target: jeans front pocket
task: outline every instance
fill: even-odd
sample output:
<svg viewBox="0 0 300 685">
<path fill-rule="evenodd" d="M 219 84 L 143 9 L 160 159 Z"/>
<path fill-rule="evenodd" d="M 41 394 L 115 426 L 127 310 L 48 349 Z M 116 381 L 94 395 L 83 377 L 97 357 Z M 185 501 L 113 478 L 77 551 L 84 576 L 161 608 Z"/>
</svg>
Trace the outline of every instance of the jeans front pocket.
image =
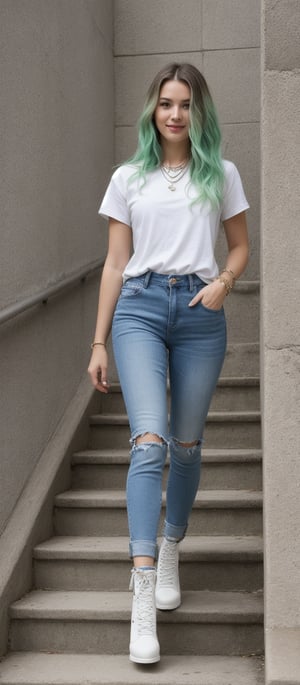
<svg viewBox="0 0 300 685">
<path fill-rule="evenodd" d="M 223 305 L 222 307 L 218 309 L 214 309 L 210 308 L 203 304 L 202 299 L 199 303 L 204 310 L 211 313 L 215 313 L 217 314 L 223 311 Z"/>
<path fill-rule="evenodd" d="M 121 289 L 119 299 L 122 298 L 128 298 L 133 297 L 141 293 L 144 287 L 143 282 L 135 278 L 131 279 L 126 280 Z"/>
</svg>

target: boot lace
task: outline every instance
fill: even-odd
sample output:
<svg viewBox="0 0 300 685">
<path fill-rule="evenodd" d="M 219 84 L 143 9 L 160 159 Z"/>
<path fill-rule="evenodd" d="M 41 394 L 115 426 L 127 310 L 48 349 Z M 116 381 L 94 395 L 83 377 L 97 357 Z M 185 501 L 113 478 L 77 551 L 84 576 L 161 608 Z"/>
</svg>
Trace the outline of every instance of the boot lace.
<svg viewBox="0 0 300 685">
<path fill-rule="evenodd" d="M 177 571 L 178 558 L 177 545 L 176 543 L 170 543 L 161 549 L 160 556 L 159 581 L 161 587 L 168 587 L 172 586 L 176 583 Z"/>
<path fill-rule="evenodd" d="M 137 617 L 138 631 L 140 635 L 152 635 L 156 628 L 155 621 L 155 613 L 153 589 L 153 574 L 139 572 L 135 577 L 135 592 L 137 599 Z"/>
</svg>

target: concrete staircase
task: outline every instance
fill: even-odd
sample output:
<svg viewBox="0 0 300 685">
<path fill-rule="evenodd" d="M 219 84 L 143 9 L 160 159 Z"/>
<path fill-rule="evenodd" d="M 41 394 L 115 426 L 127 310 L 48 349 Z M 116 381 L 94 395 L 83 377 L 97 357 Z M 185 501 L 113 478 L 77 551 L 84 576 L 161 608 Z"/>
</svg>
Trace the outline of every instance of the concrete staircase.
<svg viewBox="0 0 300 685">
<path fill-rule="evenodd" d="M 114 384 L 108 397 L 99 397 L 99 413 L 90 417 L 90 434 L 88 448 L 73 455 L 72 489 L 57 496 L 54 505 L 54 536 L 35 548 L 33 554 L 35 589 L 10 607 L 10 653 L 0 667 L 0 684 L 5 685 L 109 685 L 148 683 L 160 685 L 261 685 L 264 681 L 262 662 L 263 640 L 262 510 L 259 387 L 257 377 L 221 377 L 207 422 L 201 486 L 191 518 L 188 537 L 182 542 L 180 571 L 183 599 L 181 607 L 174 612 L 158 612 L 158 629 L 162 656 L 160 664 L 150 667 L 141 667 L 131 664 L 128 659 L 129 628 L 131 597 L 128 587 L 131 566 L 129 561 L 124 488 L 127 468 L 129 427 L 119 386 Z"/>
</svg>

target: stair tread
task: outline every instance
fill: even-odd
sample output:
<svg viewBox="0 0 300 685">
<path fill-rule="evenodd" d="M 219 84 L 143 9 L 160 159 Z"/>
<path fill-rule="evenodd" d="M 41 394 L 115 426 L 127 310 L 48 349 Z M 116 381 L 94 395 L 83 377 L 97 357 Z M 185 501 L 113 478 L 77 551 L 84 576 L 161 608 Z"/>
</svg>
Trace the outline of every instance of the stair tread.
<svg viewBox="0 0 300 685">
<path fill-rule="evenodd" d="M 153 667 L 149 668 L 135 667 L 129 661 L 128 656 L 97 654 L 71 654 L 19 653 L 10 653 L 0 665 L 0 682 L 6 685 L 90 685 L 140 685 L 142 675 L 142 682 L 147 685 L 207 685 L 264 685 L 262 660 L 257 657 L 203 656 L 162 656 L 160 662 Z"/>
<path fill-rule="evenodd" d="M 206 422 L 255 422 L 260 421 L 261 417 L 260 411 L 214 411 L 208 413 Z M 99 414 L 94 414 L 90 416 L 90 425 L 109 425 L 113 424 L 120 425 L 129 425 L 128 416 L 124 413 L 103 413 Z"/>
<path fill-rule="evenodd" d="M 130 620 L 132 592 L 96 591 L 52 591 L 34 590 L 10 606 L 10 615 L 12 619 L 71 620 L 117 620 L 126 621 Z M 158 620 L 162 622 L 220 622 L 261 623 L 263 619 L 263 597 L 261 591 L 252 593 L 241 592 L 185 591 L 182 594 L 182 605 L 174 612 L 158 612 Z"/>
<path fill-rule="evenodd" d="M 123 559 L 128 561 L 128 538 L 124 536 L 112 537 L 64 536 L 56 536 L 36 546 L 34 552 L 34 559 L 70 559 L 95 560 L 106 559 L 111 561 Z M 228 558 L 238 560 L 253 560 L 262 559 L 263 551 L 263 542 L 261 536 L 188 536 L 180 543 L 180 557 L 182 561 L 191 559 L 198 560 L 217 558 L 224 560 Z"/>
<path fill-rule="evenodd" d="M 262 449 L 244 449 L 234 448 L 230 449 L 212 448 L 204 448 L 201 454 L 203 463 L 215 463 L 240 462 L 244 463 L 253 462 L 261 462 L 262 458 Z M 129 449 L 123 449 L 88 449 L 75 452 L 72 459 L 73 464 L 129 464 L 130 458 Z"/>
<path fill-rule="evenodd" d="M 80 489 L 76 490 L 70 490 L 56 495 L 55 500 L 56 506 L 65 507 L 98 507 L 121 508 L 126 507 L 126 493 L 122 490 L 105 490 Z M 197 493 L 194 504 L 194 508 L 198 508 L 204 506 L 212 508 L 217 506 L 218 508 L 239 507 L 249 508 L 262 506 L 262 492 L 251 490 L 231 490 L 201 490 Z M 165 502 L 165 491 L 163 494 L 163 502 Z"/>
<path fill-rule="evenodd" d="M 231 387 L 246 386 L 252 386 L 256 387 L 260 385 L 260 377 L 255 375 L 251 376 L 220 376 L 218 380 L 217 387 L 222 387 L 227 386 Z M 122 393 L 120 383 L 116 382 L 111 382 L 109 390 L 112 393 Z M 167 387 L 169 390 L 169 383 Z"/>
</svg>

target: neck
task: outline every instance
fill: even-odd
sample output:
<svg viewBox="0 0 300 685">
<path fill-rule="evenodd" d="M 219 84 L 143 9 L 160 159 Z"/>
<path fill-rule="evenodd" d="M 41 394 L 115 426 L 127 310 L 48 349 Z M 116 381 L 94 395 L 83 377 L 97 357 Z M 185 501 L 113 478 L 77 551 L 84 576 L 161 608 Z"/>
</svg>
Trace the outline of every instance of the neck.
<svg viewBox="0 0 300 685">
<path fill-rule="evenodd" d="M 181 143 L 169 145 L 163 142 L 162 149 L 162 163 L 167 166 L 176 166 L 182 163 L 188 159 L 190 155 L 190 146 L 185 142 Z"/>
</svg>

